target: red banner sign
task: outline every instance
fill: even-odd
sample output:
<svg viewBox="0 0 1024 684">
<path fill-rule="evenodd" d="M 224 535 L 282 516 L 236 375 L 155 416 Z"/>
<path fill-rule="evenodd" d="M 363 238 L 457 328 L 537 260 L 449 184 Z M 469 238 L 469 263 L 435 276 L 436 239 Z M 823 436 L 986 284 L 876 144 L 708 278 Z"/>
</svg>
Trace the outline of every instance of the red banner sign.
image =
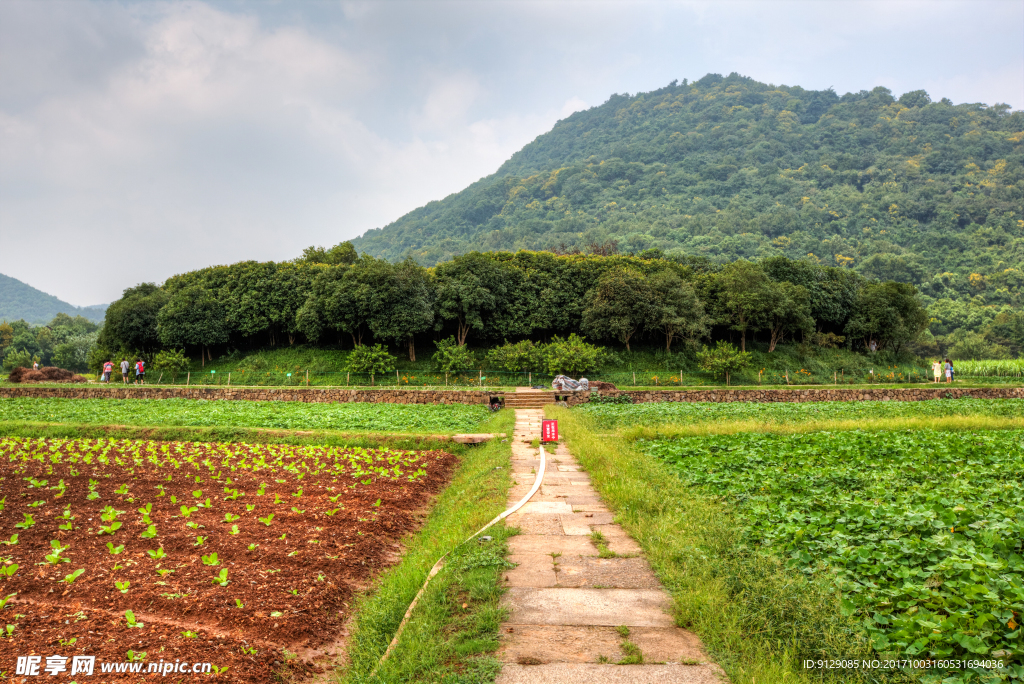
<svg viewBox="0 0 1024 684">
<path fill-rule="evenodd" d="M 557 442 L 559 438 L 558 435 L 558 429 L 557 420 L 542 420 L 542 441 L 547 442 Z"/>
</svg>

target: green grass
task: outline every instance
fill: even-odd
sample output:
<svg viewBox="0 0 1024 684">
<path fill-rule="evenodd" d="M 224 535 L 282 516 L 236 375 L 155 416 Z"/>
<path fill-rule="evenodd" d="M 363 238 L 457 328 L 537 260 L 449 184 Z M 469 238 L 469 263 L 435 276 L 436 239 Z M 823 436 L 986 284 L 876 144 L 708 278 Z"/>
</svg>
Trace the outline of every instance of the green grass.
<svg viewBox="0 0 1024 684">
<path fill-rule="evenodd" d="M 708 402 L 659 402 L 639 404 L 607 404 L 589 403 L 573 409 L 592 419 L 599 429 L 606 430 L 621 426 L 644 425 L 711 425 L 727 421 L 749 421 L 754 424 L 782 424 L 809 421 L 849 421 L 900 418 L 933 418 L 951 416 L 985 416 L 1015 418 L 1024 416 L 1024 399 L 977 399 L 963 398 L 954 400 L 938 400 L 903 402 L 860 401 L 806 402 L 779 402 L 765 403 L 743 402 L 716 403 Z"/>
<path fill-rule="evenodd" d="M 418 682 L 442 682 L 446 684 L 473 684 L 493 681 L 501 665 L 489 654 L 497 649 L 500 624 L 507 617 L 499 602 L 502 591 L 498 576 L 508 565 L 504 558 L 509 530 L 499 523 L 486 532 L 494 538 L 489 542 L 475 541 L 460 547 L 462 541 L 504 510 L 510 481 L 510 444 L 496 439 L 485 445 L 468 449 L 449 487 L 438 498 L 422 531 L 409 540 L 406 554 L 398 565 L 383 574 L 376 587 L 357 602 L 354 631 L 349 642 L 349 665 L 338 680 L 347 684 Z M 437 559 L 453 550 L 444 569 L 431 581 L 398 645 L 383 666 L 377 667 L 405 612 Z M 511 411 L 498 413 L 486 426 L 489 431 L 511 433 L 515 418 Z"/>
<path fill-rule="evenodd" d="M 148 400 L 132 399 L 19 399 L 0 399 L 0 421 L 36 421 L 52 423 L 153 426 L 206 426 L 345 431 L 428 433 L 455 433 L 476 431 L 489 414 L 488 406 L 480 404 L 431 404 L 341 403 L 337 404 L 271 401 L 200 401 L 185 399 Z"/>
<path fill-rule="evenodd" d="M 651 565 L 672 596 L 674 617 L 679 625 L 694 630 L 734 684 L 819 681 L 823 678 L 847 682 L 873 681 L 863 672 L 808 673 L 798 666 L 803 658 L 854 657 L 870 653 L 867 637 L 854 618 L 844 615 L 838 594 L 827 584 L 787 567 L 782 561 L 753 551 L 744 544 L 740 522 L 731 510 L 713 497 L 687 486 L 673 466 L 644 454 L 621 435 L 600 434 L 592 417 L 578 410 L 547 407 L 548 417 L 558 419 L 570 449 L 590 474 L 596 488 L 616 513 L 616 518 L 641 546 Z M 876 681 L 901 681 L 902 675 L 891 673 Z"/>
<path fill-rule="evenodd" d="M 1024 680 L 1024 632 L 1016 622 L 1024 605 L 1024 565 L 1019 542 L 1024 533 L 1024 430 L 946 432 L 916 431 L 820 433 L 789 435 L 739 434 L 674 440 L 640 441 L 637 445 L 644 453 L 671 465 L 684 485 L 720 501 L 736 514 L 743 544 L 783 560 L 789 569 L 825 581 L 842 592 L 842 611 L 860 621 L 877 652 L 906 658 L 969 659 L 993 657 L 1012 663 L 1010 681 Z M 982 671 L 923 676 L 922 682 L 956 684 L 981 681 Z"/>
</svg>

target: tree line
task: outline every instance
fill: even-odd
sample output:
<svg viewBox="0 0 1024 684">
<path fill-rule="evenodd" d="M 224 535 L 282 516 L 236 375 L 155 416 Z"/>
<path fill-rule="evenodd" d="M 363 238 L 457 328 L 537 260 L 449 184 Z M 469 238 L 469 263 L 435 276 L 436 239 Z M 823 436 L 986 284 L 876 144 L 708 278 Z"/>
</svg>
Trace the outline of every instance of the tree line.
<svg viewBox="0 0 1024 684">
<path fill-rule="evenodd" d="M 760 339 L 772 351 L 781 342 L 794 340 L 822 345 L 901 352 L 927 328 L 928 318 L 914 285 L 868 280 L 850 270 L 779 256 L 756 262 L 742 260 L 721 266 L 701 257 L 657 258 L 635 255 L 559 255 L 549 252 L 471 252 L 426 269 L 409 259 L 396 263 L 357 253 L 348 242 L 330 249 L 308 248 L 301 259 L 287 262 L 247 262 L 206 268 L 175 276 L 161 286 L 145 283 L 125 290 L 122 298 L 110 305 L 99 337 L 98 354 L 153 353 L 160 349 L 183 348 L 205 360 L 218 348 L 257 348 L 306 342 L 314 345 L 356 347 L 378 342 L 402 349 L 415 361 L 416 341 L 450 339 L 455 346 L 481 346 L 526 340 L 544 341 L 576 335 L 630 347 L 639 340 L 655 341 L 669 351 L 675 343 L 694 345 L 713 339 L 728 339 L 744 350 L 751 339 Z"/>
</svg>

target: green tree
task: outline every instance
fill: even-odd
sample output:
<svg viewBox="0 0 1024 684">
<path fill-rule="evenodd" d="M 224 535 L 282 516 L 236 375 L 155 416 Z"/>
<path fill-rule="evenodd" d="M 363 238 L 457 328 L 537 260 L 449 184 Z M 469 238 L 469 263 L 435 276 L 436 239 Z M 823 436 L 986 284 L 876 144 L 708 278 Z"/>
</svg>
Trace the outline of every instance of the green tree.
<svg viewBox="0 0 1024 684">
<path fill-rule="evenodd" d="M 731 375 L 749 366 L 753 354 L 737 350 L 733 345 L 720 339 L 715 347 L 710 349 L 706 345 L 697 354 L 699 366 L 704 370 L 724 377 L 728 387 Z"/>
<path fill-rule="evenodd" d="M 758 329 L 768 317 L 774 293 L 771 282 L 763 268 L 756 264 L 746 261 L 738 261 L 726 265 L 718 276 L 721 289 L 721 304 L 731 328 L 741 333 L 741 351 L 745 351 L 746 331 Z"/>
<path fill-rule="evenodd" d="M 648 277 L 639 270 L 631 267 L 620 267 L 607 271 L 597 282 L 596 287 L 587 294 L 587 306 L 583 313 L 582 331 L 600 338 L 615 338 L 630 350 L 630 340 L 645 327 L 655 327 L 660 321 L 661 311 L 659 297 L 652 287 Z"/>
<path fill-rule="evenodd" d="M 18 367 L 31 368 L 34 363 L 38 363 L 41 359 L 36 355 L 35 357 L 27 351 L 18 349 L 12 346 L 7 349 L 3 359 L 3 368 L 8 371 Z"/>
<path fill-rule="evenodd" d="M 705 313 L 703 304 L 697 297 L 692 285 L 683 280 L 676 272 L 670 269 L 664 269 L 651 276 L 650 285 L 657 298 L 656 325 L 665 336 L 665 350 L 669 353 L 673 340 L 680 339 L 695 341 L 707 335 L 709 331 L 710 317 Z"/>
<path fill-rule="evenodd" d="M 158 314 L 169 298 L 166 292 L 152 283 L 143 283 L 135 287 L 124 290 L 122 297 L 110 305 L 106 311 L 104 324 L 100 336 L 100 345 L 108 349 L 132 349 L 145 351 L 152 350 L 160 346 L 160 336 L 158 330 Z"/>
<path fill-rule="evenodd" d="M 425 270 L 409 258 L 395 266 L 386 261 L 364 257 L 356 267 L 356 276 L 364 283 L 368 325 L 375 338 L 407 343 L 410 362 L 415 360 L 414 335 L 427 330 L 434 324 L 433 290 Z"/>
<path fill-rule="evenodd" d="M 866 349 L 889 349 L 898 354 L 906 344 L 917 339 L 927 326 L 928 316 L 913 285 L 892 282 L 878 283 L 873 282 L 865 285 L 858 296 L 853 315 L 847 326 L 848 335 L 861 339 Z"/>
<path fill-rule="evenodd" d="M 295 261 L 313 264 L 342 265 L 351 265 L 359 258 L 356 250 L 351 242 L 346 241 L 327 249 L 321 246 L 312 246 L 304 249 L 301 257 Z"/>
<path fill-rule="evenodd" d="M 444 321 L 453 321 L 457 327 L 456 340 L 459 346 L 464 345 L 471 329 L 481 331 L 485 329 L 485 317 L 496 311 L 504 301 L 507 293 L 507 283 L 502 279 L 503 269 L 495 261 L 480 253 L 473 252 L 438 265 L 434 272 L 435 299 L 438 316 L 438 326 Z"/>
<path fill-rule="evenodd" d="M 200 348 L 202 363 L 213 358 L 208 349 L 212 345 L 222 344 L 228 341 L 228 328 L 223 309 L 213 294 L 200 286 L 189 286 L 174 293 L 159 313 L 158 320 L 160 338 L 164 345 L 177 347 L 184 346 L 195 346 Z"/>
<path fill-rule="evenodd" d="M 769 353 L 773 352 L 778 344 L 788 333 L 809 332 L 814 329 L 814 322 L 811 313 L 809 293 L 805 287 L 788 282 L 771 283 L 769 289 L 768 306 L 762 315 L 762 324 L 770 333 Z"/>
<path fill-rule="evenodd" d="M 52 364 L 58 367 L 77 372 L 87 372 L 89 368 L 90 351 L 96 345 L 97 333 L 90 333 L 71 338 L 57 345 L 54 349 L 52 357 Z"/>
</svg>

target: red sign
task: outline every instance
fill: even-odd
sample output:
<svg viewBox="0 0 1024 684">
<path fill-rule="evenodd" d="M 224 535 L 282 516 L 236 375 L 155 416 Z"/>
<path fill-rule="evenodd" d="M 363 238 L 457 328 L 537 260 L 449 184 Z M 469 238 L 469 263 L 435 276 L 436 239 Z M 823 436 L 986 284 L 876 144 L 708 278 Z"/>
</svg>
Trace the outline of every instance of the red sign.
<svg viewBox="0 0 1024 684">
<path fill-rule="evenodd" d="M 559 438 L 558 435 L 558 429 L 557 420 L 542 420 L 542 437 L 541 441 L 548 442 L 557 442 Z"/>
</svg>

